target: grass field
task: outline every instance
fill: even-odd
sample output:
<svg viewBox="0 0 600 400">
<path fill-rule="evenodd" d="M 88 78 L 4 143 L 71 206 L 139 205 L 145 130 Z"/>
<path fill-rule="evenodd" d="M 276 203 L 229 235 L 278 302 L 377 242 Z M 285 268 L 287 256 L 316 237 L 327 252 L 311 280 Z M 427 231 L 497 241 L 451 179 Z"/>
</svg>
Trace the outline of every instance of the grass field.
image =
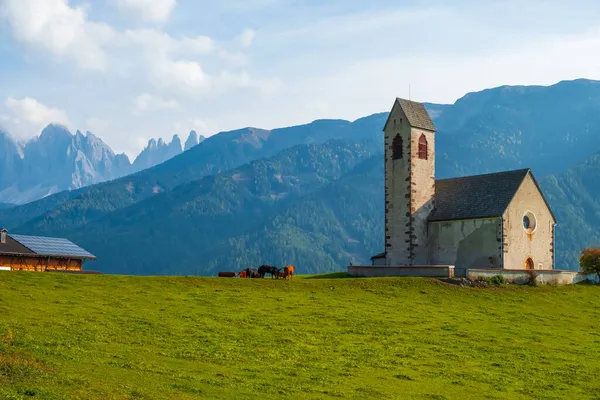
<svg viewBox="0 0 600 400">
<path fill-rule="evenodd" d="M 288 281 L 169 277 L 80 276 L 45 273 L 0 273 L 0 399 L 276 399 L 365 398 L 371 399 L 600 398 L 600 287 L 585 285 L 565 287 L 510 287 L 483 289 L 454 287 L 434 280 L 403 278 L 361 279 L 297 279 Z"/>
</svg>

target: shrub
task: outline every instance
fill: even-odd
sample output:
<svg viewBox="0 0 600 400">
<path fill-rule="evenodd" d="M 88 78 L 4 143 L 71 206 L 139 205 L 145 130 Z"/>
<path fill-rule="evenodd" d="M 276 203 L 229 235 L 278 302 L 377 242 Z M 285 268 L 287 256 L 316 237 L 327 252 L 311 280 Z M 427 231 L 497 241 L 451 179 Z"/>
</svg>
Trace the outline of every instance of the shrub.
<svg viewBox="0 0 600 400">
<path fill-rule="evenodd" d="M 580 267 L 582 272 L 589 274 L 596 274 L 600 278 L 600 248 L 588 248 L 583 250 L 582 250 L 580 258 Z"/>
<path fill-rule="evenodd" d="M 497 285 L 499 286 L 505 284 L 505 279 L 503 275 L 496 275 L 492 277 L 489 279 L 490 284 Z"/>
</svg>

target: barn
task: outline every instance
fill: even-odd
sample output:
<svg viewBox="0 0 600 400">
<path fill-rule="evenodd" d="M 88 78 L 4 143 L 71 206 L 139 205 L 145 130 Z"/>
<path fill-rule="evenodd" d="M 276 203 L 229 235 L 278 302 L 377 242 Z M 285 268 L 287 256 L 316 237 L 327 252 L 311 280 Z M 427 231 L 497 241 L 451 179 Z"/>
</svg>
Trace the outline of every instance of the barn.
<svg viewBox="0 0 600 400">
<path fill-rule="evenodd" d="M 0 230 L 0 270 L 43 271 L 82 271 L 83 263 L 87 260 L 96 260 L 95 256 L 68 240 L 63 238 L 46 237 L 9 234 L 6 229 Z"/>
</svg>

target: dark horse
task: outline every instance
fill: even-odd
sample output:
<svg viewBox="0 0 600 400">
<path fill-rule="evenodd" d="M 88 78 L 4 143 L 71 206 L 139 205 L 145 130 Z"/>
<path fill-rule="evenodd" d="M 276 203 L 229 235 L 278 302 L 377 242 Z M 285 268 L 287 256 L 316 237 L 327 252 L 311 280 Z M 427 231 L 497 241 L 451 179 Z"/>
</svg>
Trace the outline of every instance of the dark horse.
<svg viewBox="0 0 600 400">
<path fill-rule="evenodd" d="M 279 269 L 273 266 L 266 265 L 262 265 L 258 268 L 258 272 L 263 279 L 266 274 L 271 274 L 272 278 L 278 278 Z"/>
<path fill-rule="evenodd" d="M 260 278 L 262 277 L 259 272 L 256 268 L 248 268 L 244 271 L 246 271 L 246 274 L 247 278 Z"/>
</svg>

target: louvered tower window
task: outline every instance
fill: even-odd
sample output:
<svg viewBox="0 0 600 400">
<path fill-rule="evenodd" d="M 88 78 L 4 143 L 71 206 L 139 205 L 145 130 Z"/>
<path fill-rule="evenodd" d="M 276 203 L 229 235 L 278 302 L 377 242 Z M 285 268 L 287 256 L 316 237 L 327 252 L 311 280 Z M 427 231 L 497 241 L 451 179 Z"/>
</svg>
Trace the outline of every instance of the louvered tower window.
<svg viewBox="0 0 600 400">
<path fill-rule="evenodd" d="M 427 140 L 424 134 L 422 134 L 419 139 L 418 148 L 418 155 L 419 159 L 422 159 L 427 160 L 428 158 L 428 147 Z"/>
<path fill-rule="evenodd" d="M 398 134 L 397 134 L 394 139 L 392 144 L 393 156 L 393 160 L 395 160 L 403 158 L 403 142 L 402 137 Z"/>
</svg>

